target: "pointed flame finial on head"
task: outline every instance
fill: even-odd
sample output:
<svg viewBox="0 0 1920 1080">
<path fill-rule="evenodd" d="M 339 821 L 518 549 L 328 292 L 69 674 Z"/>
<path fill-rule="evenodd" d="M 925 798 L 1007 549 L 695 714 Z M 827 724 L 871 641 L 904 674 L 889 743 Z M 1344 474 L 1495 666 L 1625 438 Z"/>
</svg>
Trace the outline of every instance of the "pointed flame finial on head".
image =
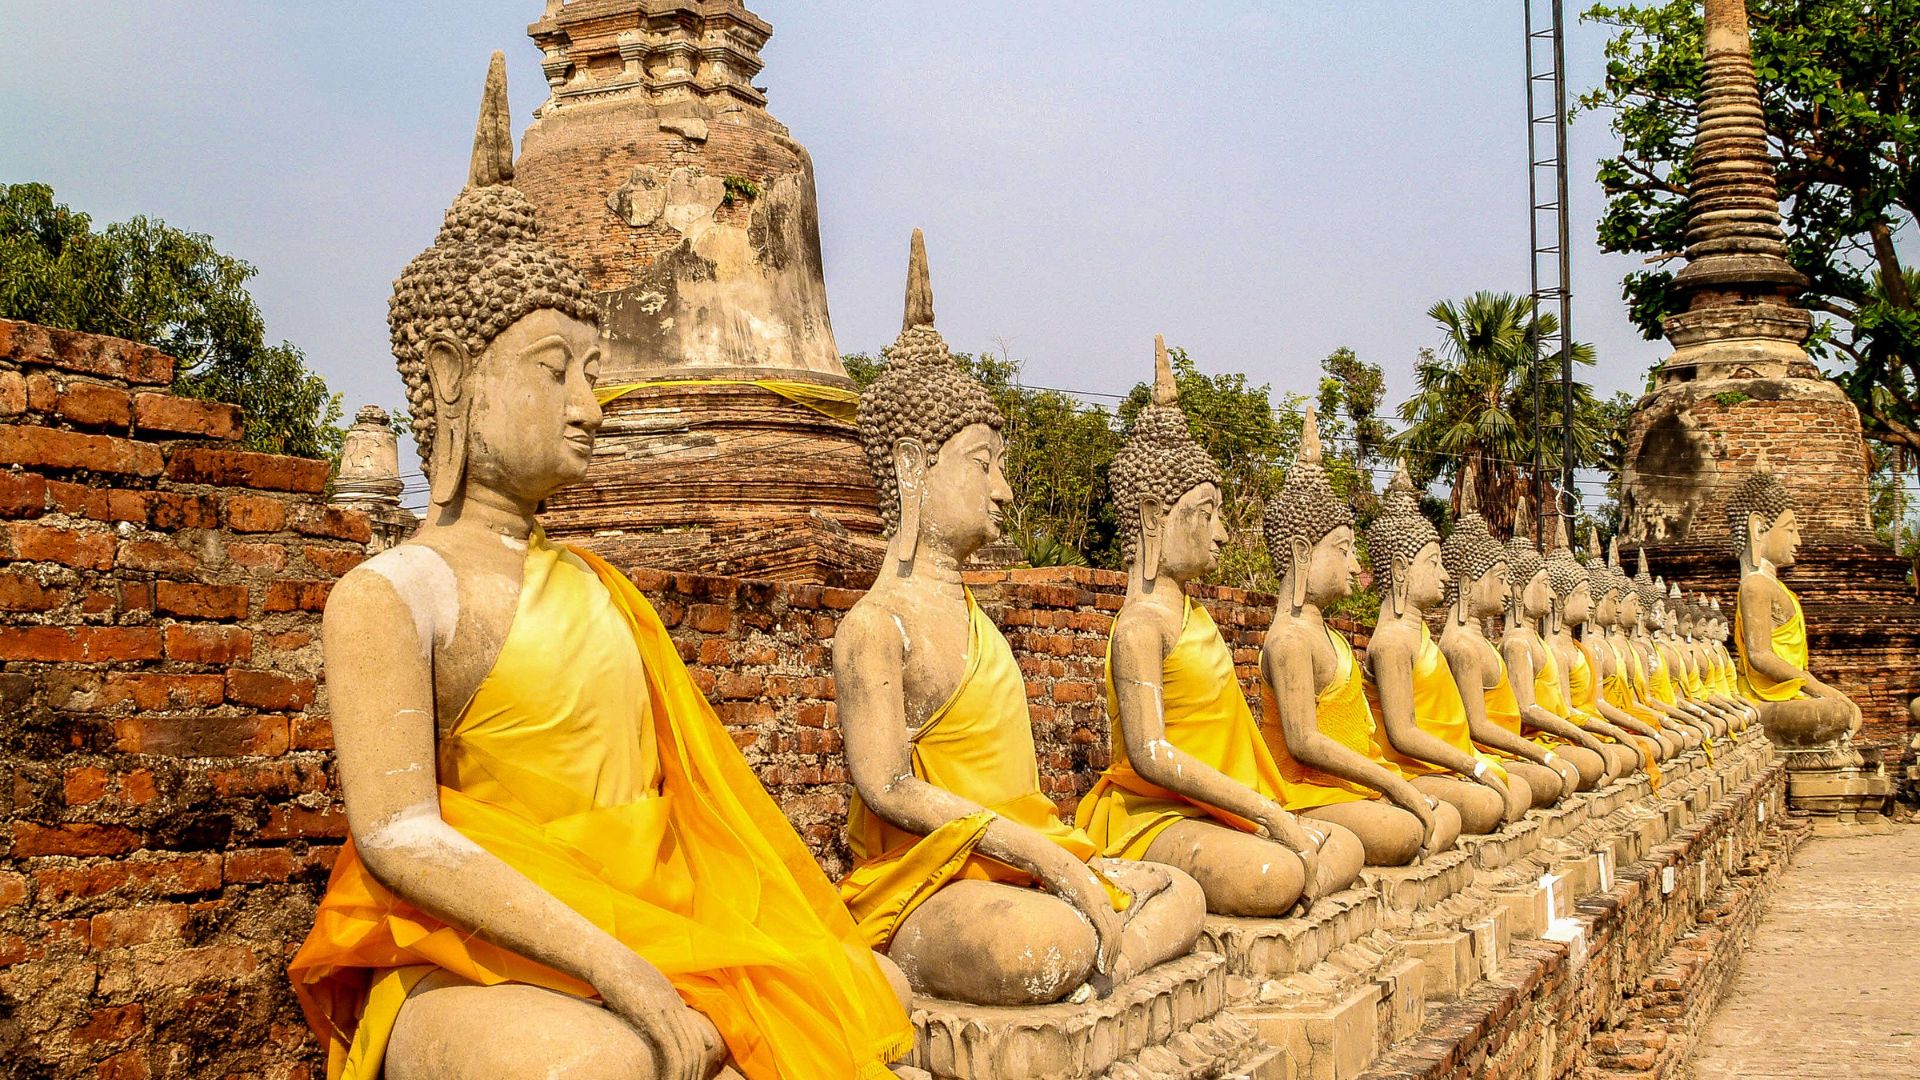
<svg viewBox="0 0 1920 1080">
<path fill-rule="evenodd" d="M 1460 468 L 1456 482 L 1458 489 L 1458 516 L 1463 517 L 1478 513 L 1478 498 L 1475 467 L 1473 462 L 1469 461 Z"/>
<path fill-rule="evenodd" d="M 1599 539 L 1597 525 L 1590 522 L 1588 528 L 1588 547 L 1592 558 L 1601 558 L 1604 553 Z"/>
<path fill-rule="evenodd" d="M 935 321 L 933 298 L 924 237 L 922 230 L 915 228 L 912 235 L 902 331 L 921 326 L 933 326 Z"/>
<path fill-rule="evenodd" d="M 1646 548 L 1642 546 L 1638 551 L 1638 562 L 1635 579 L 1649 579 L 1650 571 Z"/>
<path fill-rule="evenodd" d="M 1414 490 L 1404 458 L 1396 458 L 1394 471 L 1386 490 L 1390 494 L 1402 492 L 1412 494 Z"/>
<path fill-rule="evenodd" d="M 505 58 L 503 52 L 496 50 L 491 57 L 473 146 L 468 183 L 468 187 L 488 187 L 509 183 L 514 177 L 513 147 L 510 110 L 508 105 Z"/>
<path fill-rule="evenodd" d="M 1171 406 L 1177 404 L 1178 396 L 1178 389 L 1171 366 L 1169 354 L 1165 342 L 1164 335 L 1157 334 L 1155 338 L 1154 381 L 1151 398 L 1154 405 Z"/>
<path fill-rule="evenodd" d="M 1754 468 L 1755 473 L 1769 476 L 1773 474 L 1772 464 L 1766 446 L 1761 446 Z"/>
<path fill-rule="evenodd" d="M 1619 549 L 1619 538 L 1617 534 L 1608 539 L 1607 564 L 1616 570 L 1621 569 L 1621 563 Z"/>
<path fill-rule="evenodd" d="M 1682 593 L 1677 581 L 1669 585 L 1669 596 L 1676 601 L 1682 598 Z"/>
<path fill-rule="evenodd" d="M 1317 465 L 1322 463 L 1323 458 L 1321 439 L 1318 427 L 1316 406 L 1309 402 L 1305 413 L 1298 461 Z"/>
<path fill-rule="evenodd" d="M 1563 513 L 1556 513 L 1553 518 L 1554 526 L 1548 538 L 1548 550 L 1553 551 L 1566 551 L 1572 555 L 1572 547 L 1569 536 L 1567 524 L 1567 515 Z"/>
<path fill-rule="evenodd" d="M 1523 493 L 1516 501 L 1513 518 L 1512 538 L 1527 544 L 1532 543 L 1536 527 L 1532 503 Z"/>
</svg>

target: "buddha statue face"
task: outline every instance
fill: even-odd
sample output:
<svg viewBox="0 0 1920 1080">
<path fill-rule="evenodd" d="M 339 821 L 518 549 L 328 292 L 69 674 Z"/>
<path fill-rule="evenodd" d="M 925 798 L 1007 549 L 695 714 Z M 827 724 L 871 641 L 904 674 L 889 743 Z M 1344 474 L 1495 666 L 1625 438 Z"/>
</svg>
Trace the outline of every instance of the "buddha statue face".
<svg viewBox="0 0 1920 1080">
<path fill-rule="evenodd" d="M 1620 590 L 1616 608 L 1616 625 L 1623 629 L 1632 630 L 1639 625 L 1642 613 L 1641 602 L 1632 589 Z"/>
<path fill-rule="evenodd" d="M 1201 578 L 1218 566 L 1220 549 L 1228 537 L 1222 514 L 1222 493 L 1215 484 L 1204 483 L 1186 492 L 1164 514 L 1158 571 L 1178 581 L 1184 582 Z M 1156 507 L 1143 508 L 1143 515 L 1155 511 Z"/>
<path fill-rule="evenodd" d="M 1562 602 L 1562 620 L 1569 626 L 1579 626 L 1587 622 L 1594 609 L 1591 586 L 1588 582 L 1582 581 L 1575 586 Z"/>
<path fill-rule="evenodd" d="M 1005 444 L 999 431 L 984 422 L 967 425 L 947 440 L 930 459 L 924 459 L 916 441 L 904 440 L 896 449 L 896 474 L 901 478 L 903 492 L 910 487 L 918 489 L 920 544 L 961 561 L 1001 535 L 1001 518 L 1013 495 L 1004 473 Z"/>
<path fill-rule="evenodd" d="M 1471 615 L 1482 619 L 1502 612 L 1511 596 L 1512 588 L 1508 580 L 1508 563 L 1498 562 L 1468 586 L 1468 610 Z"/>
<path fill-rule="evenodd" d="M 1352 595 L 1355 591 L 1362 568 L 1357 556 L 1354 529 L 1342 524 L 1326 534 L 1310 550 L 1305 578 L 1307 601 L 1321 607 Z"/>
<path fill-rule="evenodd" d="M 546 308 L 527 313 L 494 338 L 478 357 L 468 357 L 463 346 L 451 337 L 437 339 L 428 352 L 428 363 L 437 387 L 443 377 L 459 382 L 462 398 L 471 396 L 464 425 L 467 484 L 504 494 L 530 505 L 584 477 L 602 414 L 592 392 L 600 363 L 599 328 L 556 309 Z M 450 427 L 441 437 L 451 437 L 457 429 Z"/>
<path fill-rule="evenodd" d="M 1428 611 L 1442 601 L 1451 578 L 1444 567 L 1441 556 L 1441 546 L 1437 540 L 1423 546 L 1404 570 L 1408 603 L 1417 610 Z"/>
<path fill-rule="evenodd" d="M 1520 600 L 1522 611 L 1528 618 L 1537 619 L 1543 617 L 1549 612 L 1551 605 L 1551 596 L 1546 569 L 1542 568 L 1533 573 L 1521 590 Z"/>
<path fill-rule="evenodd" d="M 1793 565 L 1801 539 L 1795 511 L 1789 507 L 1768 525 L 1763 514 L 1758 512 L 1749 513 L 1747 524 L 1751 550 L 1761 558 L 1779 568 L 1785 568 Z"/>
</svg>

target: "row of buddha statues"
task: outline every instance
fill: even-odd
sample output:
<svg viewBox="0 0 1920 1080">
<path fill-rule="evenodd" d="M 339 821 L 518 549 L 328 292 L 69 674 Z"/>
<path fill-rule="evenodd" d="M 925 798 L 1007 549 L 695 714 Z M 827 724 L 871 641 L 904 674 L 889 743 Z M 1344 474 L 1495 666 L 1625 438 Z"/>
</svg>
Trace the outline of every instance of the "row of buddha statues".
<svg viewBox="0 0 1920 1080">
<path fill-rule="evenodd" d="M 469 178 L 434 242 L 395 284 L 389 324 L 432 496 L 421 530 L 342 577 L 326 606 L 323 639 L 338 768 L 350 833 L 290 974 L 308 1021 L 328 1050 L 330 1080 L 503 1078 L 834 1078 L 908 1075 L 913 995 L 1000 1007 L 1087 1001 L 1193 949 L 1207 915 L 1295 918 L 1372 866 L 1404 866 L 1582 792 L 1643 772 L 1786 708 L 1815 726 L 1846 721 L 1793 646 L 1795 619 L 1776 618 L 1734 658 L 1720 607 L 1688 600 L 1596 550 L 1583 566 L 1562 538 L 1544 557 L 1522 530 L 1503 543 L 1469 503 L 1444 543 L 1400 470 L 1365 538 L 1382 604 L 1364 661 L 1323 612 L 1356 589 L 1362 536 L 1324 471 L 1313 418 L 1263 526 L 1281 588 L 1260 653 L 1259 710 L 1242 690 L 1231 650 L 1191 587 L 1213 571 L 1224 536 L 1222 475 L 1191 434 L 1161 347 L 1151 397 L 1110 469 L 1129 571 L 1106 665 L 1112 758 L 1069 822 L 1041 789 L 1024 679 L 1011 647 L 963 583 L 968 556 L 996 538 L 1009 499 L 1001 414 L 936 331 L 924 242 L 914 233 L 903 330 L 860 403 L 858 426 L 891 530 L 884 566 L 832 638 L 835 697 L 852 791 L 846 829 L 855 867 L 830 882 L 712 712 L 654 610 L 626 577 L 590 553 L 549 543 L 535 519 L 542 499 L 584 476 L 598 425 L 599 313 L 581 276 L 540 239 L 531 205 L 513 186 L 502 63 L 496 53 Z M 1741 614 L 1795 606 L 1771 571 L 1791 561 L 1792 511 L 1758 488 L 1742 495 L 1742 549 L 1761 584 L 1741 585 Z M 1504 615 L 1499 641 L 1481 627 Z"/>
</svg>

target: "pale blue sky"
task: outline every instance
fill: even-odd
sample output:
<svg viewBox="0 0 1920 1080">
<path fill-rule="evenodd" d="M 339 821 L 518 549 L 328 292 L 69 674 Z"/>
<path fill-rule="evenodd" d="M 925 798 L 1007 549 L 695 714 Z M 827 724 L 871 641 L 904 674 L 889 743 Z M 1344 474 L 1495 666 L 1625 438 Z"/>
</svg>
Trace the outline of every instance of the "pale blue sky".
<svg viewBox="0 0 1920 1080">
<path fill-rule="evenodd" d="M 1321 357 L 1344 344 L 1388 370 L 1390 405 L 1407 396 L 1415 350 L 1436 340 L 1425 308 L 1480 288 L 1525 291 L 1527 279 L 1521 33 L 1519 4 L 1220 0 L 1206 4 L 1092 2 L 928 4 L 759 0 L 751 5 L 776 28 L 762 76 L 775 114 L 811 149 L 817 168 L 829 300 L 841 351 L 876 350 L 896 333 L 909 230 L 926 228 L 942 330 L 957 349 L 978 350 L 1003 341 L 1034 384 L 1119 393 L 1147 374 L 1154 332 L 1187 347 L 1206 370 L 1240 370 L 1285 392 L 1311 389 Z M 293 340 L 353 407 L 402 401 L 385 339 L 390 281 L 430 239 L 463 178 L 488 51 L 506 49 L 517 134 L 546 92 L 526 28 L 543 0 L 318 3 L 0 0 L 0 181 L 40 180 L 101 223 L 143 212 L 206 234 L 261 269 L 253 288 L 275 337 Z M 1642 341 L 1625 319 L 1617 284 L 1639 259 L 1599 255 L 1592 234 L 1601 203 L 1592 165 L 1612 144 L 1601 117 L 1585 116 L 1573 128 L 1575 335 L 1598 346 L 1600 389 L 1636 389 L 1663 346 Z M 1599 80 L 1604 31 L 1576 25 L 1567 45 L 1575 90 Z"/>
</svg>

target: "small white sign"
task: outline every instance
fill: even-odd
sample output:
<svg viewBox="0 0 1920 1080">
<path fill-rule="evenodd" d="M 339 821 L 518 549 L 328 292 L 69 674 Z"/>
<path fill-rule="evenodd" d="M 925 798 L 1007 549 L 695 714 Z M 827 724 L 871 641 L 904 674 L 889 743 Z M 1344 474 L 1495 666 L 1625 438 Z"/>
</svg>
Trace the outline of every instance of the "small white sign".
<svg viewBox="0 0 1920 1080">
<path fill-rule="evenodd" d="M 1613 861 L 1611 851 L 1601 850 L 1596 853 L 1598 861 L 1600 884 L 1600 892 L 1610 891 L 1614 884 Z"/>
<path fill-rule="evenodd" d="M 1676 868 L 1670 865 L 1663 868 L 1661 874 L 1661 885 L 1663 895 L 1669 895 L 1674 891 L 1677 881 Z"/>
<path fill-rule="evenodd" d="M 1766 805 L 1764 801 L 1757 804 L 1757 818 L 1758 822 L 1763 824 L 1766 820 Z"/>
</svg>

